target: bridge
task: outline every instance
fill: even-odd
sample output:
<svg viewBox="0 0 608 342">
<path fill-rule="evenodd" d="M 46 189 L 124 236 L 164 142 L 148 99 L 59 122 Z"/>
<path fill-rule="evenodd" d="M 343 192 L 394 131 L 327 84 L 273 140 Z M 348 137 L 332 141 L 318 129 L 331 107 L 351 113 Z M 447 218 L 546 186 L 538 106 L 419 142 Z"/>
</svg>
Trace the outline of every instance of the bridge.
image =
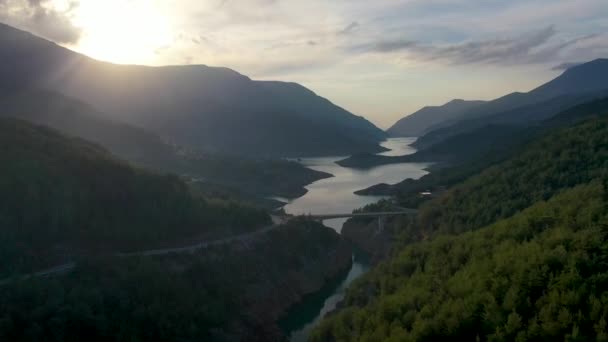
<svg viewBox="0 0 608 342">
<path fill-rule="evenodd" d="M 201 242 L 196 244 L 183 247 L 149 250 L 127 253 L 122 253 L 118 252 L 113 254 L 114 257 L 151 256 L 164 255 L 174 253 L 192 253 L 198 250 L 231 242 L 238 241 L 245 242 L 257 236 L 262 235 L 274 229 L 280 229 L 282 225 L 286 223 L 295 216 L 286 214 L 280 215 L 271 215 L 272 220 L 272 224 L 250 233 L 246 233 L 215 240 Z M 410 215 L 415 215 L 418 211 L 414 209 L 400 208 L 398 211 L 374 212 L 352 213 L 334 214 L 302 215 L 311 219 L 321 221 L 330 219 L 363 217 L 378 218 L 378 229 L 377 233 L 383 231 L 386 220 L 389 216 Z M 0 287 L 9 283 L 15 280 L 24 280 L 35 277 L 46 277 L 58 274 L 68 273 L 76 267 L 76 263 L 71 261 L 64 264 L 58 265 L 49 269 L 37 272 L 5 279 L 0 279 Z"/>
<path fill-rule="evenodd" d="M 394 216 L 409 215 L 416 215 L 419 211 L 415 209 L 403 208 L 398 208 L 400 209 L 395 211 L 373 212 L 347 213 L 331 214 L 314 214 L 302 215 L 314 220 L 322 221 L 326 220 L 344 218 L 377 218 L 377 223 L 378 225 L 376 233 L 377 235 L 383 231 L 388 217 Z M 293 216 L 289 215 L 285 215 L 283 218 L 288 220 Z"/>
<path fill-rule="evenodd" d="M 343 218 L 371 217 L 374 218 L 393 216 L 406 215 L 416 215 L 419 211 L 415 209 L 405 209 L 398 211 L 376 212 L 347 213 L 339 214 L 314 214 L 304 215 L 315 220 L 323 220 Z"/>
</svg>

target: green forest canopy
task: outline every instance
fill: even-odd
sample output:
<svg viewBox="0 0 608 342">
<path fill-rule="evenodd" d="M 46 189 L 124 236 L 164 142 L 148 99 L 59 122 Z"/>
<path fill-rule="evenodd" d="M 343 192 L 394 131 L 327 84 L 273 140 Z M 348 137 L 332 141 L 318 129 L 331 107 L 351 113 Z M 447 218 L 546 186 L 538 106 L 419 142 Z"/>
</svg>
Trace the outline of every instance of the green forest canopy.
<svg viewBox="0 0 608 342">
<path fill-rule="evenodd" d="M 530 144 L 519 154 L 504 162 L 489 168 L 422 205 L 418 224 L 419 234 L 429 240 L 400 247 L 395 256 L 359 281 L 348 291 L 345 308 L 325 321 L 315 332 L 312 341 L 420 341 L 446 338 L 470 340 L 545 340 L 565 337 L 570 340 L 608 340 L 608 244 L 605 237 L 608 232 L 608 119 L 595 118 L 573 127 L 553 132 Z"/>
<path fill-rule="evenodd" d="M 3 261 L 0 271 L 0 276 L 20 271 L 31 271 L 37 267 L 53 265 L 67 257 L 92 252 L 116 252 L 161 246 L 193 238 L 216 237 L 255 229 L 270 222 L 268 215 L 263 211 L 243 206 L 237 203 L 208 200 L 193 195 L 185 183 L 175 176 L 154 174 L 131 166 L 115 159 L 106 151 L 86 141 L 64 137 L 53 130 L 10 119 L 0 119 L 0 226 L 0 257 Z"/>
</svg>

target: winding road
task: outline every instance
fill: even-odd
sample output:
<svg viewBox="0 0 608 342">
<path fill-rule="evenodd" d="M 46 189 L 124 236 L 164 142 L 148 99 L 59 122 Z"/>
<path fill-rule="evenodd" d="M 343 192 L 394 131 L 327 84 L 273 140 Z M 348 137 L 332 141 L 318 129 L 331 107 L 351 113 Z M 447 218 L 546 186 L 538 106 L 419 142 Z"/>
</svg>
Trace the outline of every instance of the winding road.
<svg viewBox="0 0 608 342">
<path fill-rule="evenodd" d="M 316 215 L 312 214 L 306 216 L 316 220 L 321 220 L 343 218 L 370 217 L 381 217 L 403 215 L 413 215 L 417 214 L 418 210 L 414 209 L 404 209 L 399 211 L 381 212 L 371 212 L 355 213 L 333 214 L 322 214 Z"/>
<path fill-rule="evenodd" d="M 119 252 L 114 254 L 115 257 L 152 256 L 165 255 L 175 253 L 193 253 L 199 250 L 214 246 L 235 242 L 245 242 L 264 234 L 272 230 L 279 228 L 284 224 L 288 222 L 296 216 L 284 215 L 271 215 L 273 224 L 257 230 L 253 232 L 241 234 L 221 239 L 202 242 L 189 246 L 150 250 L 126 253 Z M 386 212 L 354 213 L 309 215 L 304 216 L 316 220 L 322 220 L 340 218 L 363 217 L 382 217 L 402 215 L 412 215 L 418 212 L 414 209 L 404 209 L 400 211 Z M 76 262 L 68 262 L 45 270 L 25 275 L 12 277 L 4 280 L 0 280 L 0 287 L 12 281 L 17 280 L 26 280 L 33 277 L 45 277 L 53 275 L 67 273 L 73 270 L 76 266 Z"/>
</svg>

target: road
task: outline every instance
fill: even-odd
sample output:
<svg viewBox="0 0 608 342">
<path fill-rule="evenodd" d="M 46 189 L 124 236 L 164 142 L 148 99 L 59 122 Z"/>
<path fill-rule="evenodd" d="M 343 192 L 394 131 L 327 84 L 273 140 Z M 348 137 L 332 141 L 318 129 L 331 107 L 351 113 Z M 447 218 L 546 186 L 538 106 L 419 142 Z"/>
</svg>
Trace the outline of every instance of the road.
<svg viewBox="0 0 608 342">
<path fill-rule="evenodd" d="M 141 256 L 155 256 L 176 253 L 193 253 L 198 250 L 207 248 L 213 246 L 221 245 L 233 242 L 241 241 L 247 241 L 264 234 L 281 226 L 273 224 L 257 230 L 253 232 L 238 235 L 222 239 L 202 242 L 197 244 L 183 247 L 168 248 L 126 253 L 117 253 L 114 255 L 120 257 Z"/>
<path fill-rule="evenodd" d="M 274 229 L 279 228 L 290 220 L 295 216 L 283 215 L 271 215 L 273 224 L 249 233 L 242 234 L 216 240 L 202 242 L 192 245 L 180 247 L 168 248 L 125 253 L 115 253 L 114 256 L 119 257 L 146 256 L 152 256 L 165 255 L 175 253 L 193 253 L 198 250 L 214 246 L 240 241 L 248 241 L 258 236 L 265 234 Z M 380 217 L 402 215 L 411 215 L 418 212 L 414 209 L 405 209 L 401 211 L 389 212 L 355 213 L 334 214 L 308 215 L 306 217 L 318 220 L 355 217 Z M 69 262 L 64 264 L 55 266 L 51 268 L 41 271 L 21 276 L 0 280 L 0 286 L 4 285 L 16 279 L 25 280 L 34 277 L 43 277 L 70 272 L 76 267 L 76 262 Z"/>
<path fill-rule="evenodd" d="M 64 264 L 52 267 L 46 270 L 41 271 L 21 276 L 5 279 L 0 281 L 0 287 L 14 280 L 26 280 L 33 277 L 43 277 L 52 275 L 57 274 L 61 274 L 66 273 L 74 269 L 77 264 L 73 262 L 69 262 Z"/>
<path fill-rule="evenodd" d="M 380 217 L 387 216 L 410 215 L 415 215 L 419 212 L 415 209 L 403 209 L 405 210 L 386 212 L 373 212 L 355 213 L 333 214 L 322 214 L 316 215 L 312 214 L 306 216 L 316 220 L 321 220 L 343 218 L 366 217 Z"/>
<path fill-rule="evenodd" d="M 181 247 L 158 249 L 126 253 L 115 253 L 114 256 L 119 257 L 144 256 L 155 256 L 176 253 L 192 253 L 198 250 L 213 246 L 220 245 L 237 241 L 247 241 L 257 236 L 262 235 L 274 229 L 278 228 L 283 224 L 287 222 L 292 217 L 271 215 L 273 224 L 262 228 L 252 232 L 215 240 L 202 242 L 192 245 Z M 25 275 L 0 280 L 0 286 L 4 285 L 14 280 L 26 280 L 33 277 L 44 277 L 52 275 L 67 273 L 73 270 L 76 266 L 76 262 L 68 262 L 45 270 Z"/>
</svg>

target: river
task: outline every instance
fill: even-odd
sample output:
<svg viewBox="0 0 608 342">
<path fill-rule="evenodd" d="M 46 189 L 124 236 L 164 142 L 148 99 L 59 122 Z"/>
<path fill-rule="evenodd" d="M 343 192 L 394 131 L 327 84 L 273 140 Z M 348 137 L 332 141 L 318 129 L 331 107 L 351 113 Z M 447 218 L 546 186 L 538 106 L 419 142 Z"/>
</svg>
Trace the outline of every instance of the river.
<svg viewBox="0 0 608 342">
<path fill-rule="evenodd" d="M 302 158 L 301 163 L 309 168 L 333 174 L 335 177 L 320 180 L 306 187 L 308 191 L 305 195 L 288 203 L 283 207 L 288 214 L 332 214 L 349 213 L 356 209 L 375 202 L 383 198 L 379 196 L 357 196 L 353 192 L 380 183 L 394 184 L 408 178 L 418 179 L 427 173 L 424 169 L 430 165 L 426 163 L 407 163 L 386 165 L 364 170 L 345 168 L 334 163 L 347 157 L 344 156 L 318 158 Z M 337 303 L 343 299 L 346 288 L 357 278 L 365 273 L 370 268 L 366 256 L 362 253 L 356 252 L 353 257 L 353 264 L 350 270 L 340 278 L 327 285 L 320 291 L 308 297 L 301 303 L 291 308 L 287 315 L 279 324 L 293 342 L 305 341 L 312 330 L 327 313 L 335 309 Z M 389 150 L 380 155 L 397 156 L 411 154 L 415 152 L 414 148 L 410 146 L 416 138 L 391 138 L 381 144 Z M 324 220 L 325 225 L 341 232 L 342 226 L 346 219 Z"/>
</svg>

